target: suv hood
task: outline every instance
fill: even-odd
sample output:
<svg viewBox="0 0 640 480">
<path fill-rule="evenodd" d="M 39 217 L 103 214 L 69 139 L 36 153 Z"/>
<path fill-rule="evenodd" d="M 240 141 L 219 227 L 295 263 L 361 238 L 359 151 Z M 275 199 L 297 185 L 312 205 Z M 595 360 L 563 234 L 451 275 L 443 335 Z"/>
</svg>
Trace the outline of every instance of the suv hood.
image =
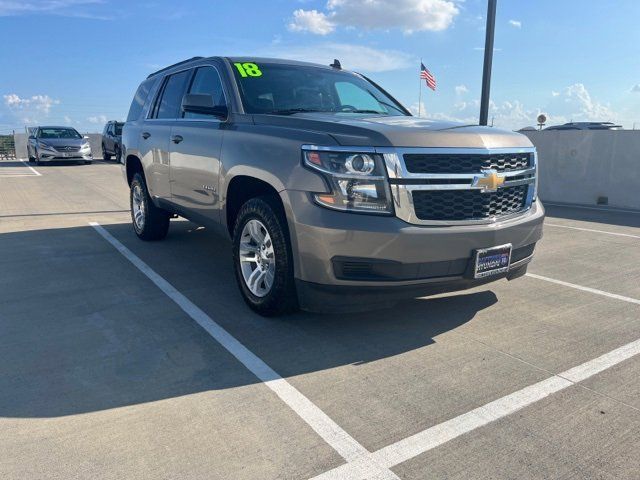
<svg viewBox="0 0 640 480">
<path fill-rule="evenodd" d="M 300 113 L 289 116 L 273 115 L 254 115 L 254 122 L 258 124 L 266 124 L 312 131 L 331 135 L 339 144 L 352 146 L 439 147 L 462 148 L 513 148 L 532 147 L 531 143 L 527 137 L 515 132 L 501 130 L 491 127 L 436 121 L 409 116 L 360 116 L 322 113 Z"/>
</svg>

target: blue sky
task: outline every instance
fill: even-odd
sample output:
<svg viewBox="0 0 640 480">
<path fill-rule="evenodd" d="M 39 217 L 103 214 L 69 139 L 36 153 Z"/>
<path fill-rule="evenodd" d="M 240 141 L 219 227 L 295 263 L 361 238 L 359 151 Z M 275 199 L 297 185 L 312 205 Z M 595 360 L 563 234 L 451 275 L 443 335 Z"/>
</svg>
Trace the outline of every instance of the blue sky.
<svg viewBox="0 0 640 480">
<path fill-rule="evenodd" d="M 100 131 L 106 119 L 124 119 L 137 84 L 153 70 L 195 55 L 224 55 L 273 56 L 327 63 L 339 57 L 344 67 L 368 74 L 406 105 L 416 110 L 418 99 L 418 70 L 420 57 L 437 78 L 439 88 L 435 93 L 423 88 L 423 117 L 477 122 L 481 82 L 486 0 L 191 0 L 175 1 L 73 0 L 0 0 L 0 133 L 38 123 L 70 124 L 83 131 Z M 539 111 L 547 114 L 551 123 L 584 120 L 608 120 L 640 128 L 640 2 L 636 0 L 498 0 L 491 111 L 496 126 L 514 129 L 533 124 Z"/>
</svg>

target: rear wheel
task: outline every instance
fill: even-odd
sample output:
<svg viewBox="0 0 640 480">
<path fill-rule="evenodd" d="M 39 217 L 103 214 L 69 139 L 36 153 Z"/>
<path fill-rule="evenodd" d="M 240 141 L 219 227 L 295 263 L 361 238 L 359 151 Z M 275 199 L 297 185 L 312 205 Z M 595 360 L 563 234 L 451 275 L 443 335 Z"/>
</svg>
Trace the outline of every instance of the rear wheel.
<svg viewBox="0 0 640 480">
<path fill-rule="evenodd" d="M 119 146 L 116 146 L 115 149 L 115 159 L 116 163 L 120 164 L 121 162 L 121 151 Z"/>
<path fill-rule="evenodd" d="M 268 196 L 250 199 L 242 206 L 235 223 L 233 239 L 233 255 L 236 278 L 243 297 L 248 306 L 263 316 L 273 316 L 292 312 L 298 309 L 297 297 L 294 283 L 292 253 L 285 216 L 276 200 Z"/>
<path fill-rule="evenodd" d="M 104 144 L 102 144 L 102 156 L 104 161 L 108 161 L 111 159 L 111 155 L 107 152 Z"/>
<path fill-rule="evenodd" d="M 160 240 L 166 237 L 169 229 L 170 215 L 167 211 L 155 206 L 149 195 L 144 177 L 140 173 L 136 173 L 131 183 L 130 190 L 130 199 L 131 213 L 134 230 L 137 236 L 143 240 L 148 241 Z"/>
</svg>

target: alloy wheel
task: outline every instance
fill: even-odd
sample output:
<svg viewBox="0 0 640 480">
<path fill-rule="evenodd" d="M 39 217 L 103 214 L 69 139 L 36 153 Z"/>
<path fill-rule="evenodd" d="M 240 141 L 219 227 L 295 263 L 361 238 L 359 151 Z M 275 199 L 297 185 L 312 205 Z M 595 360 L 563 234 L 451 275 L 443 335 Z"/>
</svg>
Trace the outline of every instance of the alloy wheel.
<svg viewBox="0 0 640 480">
<path fill-rule="evenodd" d="M 140 185 L 136 184 L 133 188 L 132 193 L 132 206 L 135 224 L 137 229 L 141 231 L 144 229 L 146 217 L 146 205 L 144 197 L 144 193 Z"/>
<path fill-rule="evenodd" d="M 262 222 L 253 218 L 247 222 L 243 228 L 239 246 L 239 258 L 242 275 L 247 288 L 257 297 L 264 297 L 269 293 L 274 283 L 276 262 L 274 249 L 270 234 Z"/>
</svg>

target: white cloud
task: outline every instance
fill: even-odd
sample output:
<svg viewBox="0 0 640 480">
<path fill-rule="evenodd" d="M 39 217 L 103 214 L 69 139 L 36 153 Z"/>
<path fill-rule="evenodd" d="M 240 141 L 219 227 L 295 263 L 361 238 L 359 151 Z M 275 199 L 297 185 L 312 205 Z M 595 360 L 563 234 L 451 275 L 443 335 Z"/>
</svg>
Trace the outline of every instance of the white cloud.
<svg viewBox="0 0 640 480">
<path fill-rule="evenodd" d="M 335 28 L 334 23 L 330 21 L 326 14 L 319 12 L 316 10 L 307 10 L 299 9 L 293 12 L 293 18 L 288 26 L 289 30 L 297 32 L 308 32 L 321 35 L 325 35 L 331 33 Z"/>
<path fill-rule="evenodd" d="M 108 119 L 105 115 L 97 115 L 95 116 L 91 116 L 87 118 L 87 121 L 92 124 L 104 124 L 106 123 Z"/>
<path fill-rule="evenodd" d="M 457 85 L 459 86 L 455 86 L 455 91 L 457 95 L 463 95 L 469 92 L 469 89 L 464 85 Z"/>
<path fill-rule="evenodd" d="M 637 84 L 633 86 L 630 91 L 633 93 L 640 93 L 640 84 Z"/>
<path fill-rule="evenodd" d="M 289 24 L 289 28 L 294 31 L 306 31 L 318 34 L 325 35 L 334 30 L 337 24 L 349 28 L 380 29 L 385 30 L 397 28 L 407 33 L 412 33 L 416 31 L 441 31 L 447 29 L 459 13 L 459 9 L 456 4 L 457 0 L 396 0 L 392 2 L 380 0 L 328 0 L 326 7 L 326 12 L 299 9 L 295 11 L 293 21 Z"/>
<path fill-rule="evenodd" d="M 53 105 L 57 105 L 61 102 L 46 95 L 35 95 L 31 97 L 25 97 L 23 98 L 16 94 L 9 94 L 7 95 L 2 95 L 5 101 L 5 105 L 14 111 L 34 111 L 48 115 Z"/>
<path fill-rule="evenodd" d="M 328 65 L 337 57 L 345 69 L 368 72 L 377 72 L 394 70 L 409 67 L 417 61 L 411 55 L 395 50 L 380 50 L 365 46 L 330 42 L 306 46 L 279 46 L 266 51 L 267 55 Z"/>
<path fill-rule="evenodd" d="M 557 97 L 560 96 L 560 92 L 554 91 L 552 91 L 551 94 L 553 97 Z"/>
<path fill-rule="evenodd" d="M 94 14 L 84 10 L 79 10 L 80 7 L 85 7 L 98 4 L 103 4 L 105 0 L 44 0 L 34 1 L 0 0 L 0 17 L 5 16 L 10 16 L 34 14 L 47 15 L 59 15 L 84 18 L 106 19 L 109 18 Z"/>
<path fill-rule="evenodd" d="M 577 120 L 594 121 L 608 121 L 613 120 L 616 116 L 608 104 L 603 104 L 593 100 L 590 94 L 583 83 L 577 83 L 565 88 L 564 101 L 571 110 L 571 117 Z"/>
<path fill-rule="evenodd" d="M 522 22 L 518 20 L 516 20 L 511 19 L 508 23 L 512 26 L 516 28 L 521 28 L 522 26 Z"/>
</svg>

